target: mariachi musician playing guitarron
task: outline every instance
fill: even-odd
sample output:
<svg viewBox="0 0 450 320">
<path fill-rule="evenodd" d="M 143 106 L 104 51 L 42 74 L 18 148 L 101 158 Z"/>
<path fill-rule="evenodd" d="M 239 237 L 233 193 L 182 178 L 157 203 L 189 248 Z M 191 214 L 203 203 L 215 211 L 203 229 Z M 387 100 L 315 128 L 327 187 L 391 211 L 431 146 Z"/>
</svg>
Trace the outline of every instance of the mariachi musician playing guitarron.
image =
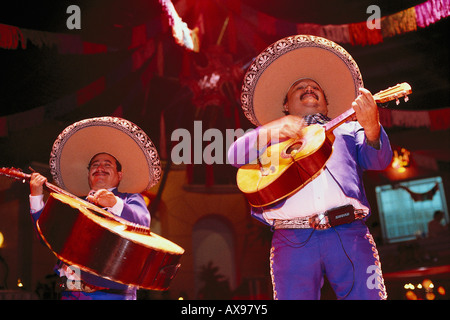
<svg viewBox="0 0 450 320">
<path fill-rule="evenodd" d="M 86 196 L 88 201 L 128 221 L 149 228 L 151 217 L 143 197 L 140 193 L 156 183 L 159 179 L 160 167 L 159 158 L 154 156 L 156 151 L 138 140 L 132 138 L 132 134 L 127 130 L 133 125 L 125 119 L 109 117 L 82 120 L 72 125 L 62 132 L 54 144 L 50 161 L 51 173 L 60 186 L 78 196 Z M 136 300 L 136 287 L 112 281 L 82 270 L 76 273 L 74 268 L 59 260 L 55 270 L 63 278 L 61 300 Z M 30 181 L 30 205 L 32 217 L 36 224 L 44 207 L 43 186 L 48 179 L 38 173 L 32 173 Z M 79 234 L 78 237 L 89 237 L 89 234 Z M 122 126 L 116 123 L 126 123 Z"/>
<path fill-rule="evenodd" d="M 350 108 L 354 109 L 357 121 L 346 122 L 334 130 L 335 139 L 331 156 L 321 171 L 302 188 L 280 200 L 265 206 L 252 206 L 252 215 L 274 229 L 270 257 L 270 262 L 274 299 L 319 299 L 325 275 L 339 299 L 387 299 L 377 248 L 364 222 L 371 213 L 362 182 L 362 171 L 367 170 L 382 170 L 389 165 L 392 155 L 389 140 L 379 122 L 377 106 L 370 92 L 363 87 L 362 78 L 358 67 L 353 59 L 343 48 L 331 41 L 318 37 L 299 35 L 279 40 L 260 54 L 249 68 L 245 77 L 241 96 L 242 106 L 247 117 L 257 128 L 238 139 L 229 149 L 228 157 L 231 164 L 240 167 L 253 161 L 252 156 L 260 154 L 274 141 L 301 138 L 301 129 L 313 123 L 323 124 Z M 342 224 L 331 225 L 327 219 L 332 214 L 350 215 L 355 218 Z"/>
</svg>

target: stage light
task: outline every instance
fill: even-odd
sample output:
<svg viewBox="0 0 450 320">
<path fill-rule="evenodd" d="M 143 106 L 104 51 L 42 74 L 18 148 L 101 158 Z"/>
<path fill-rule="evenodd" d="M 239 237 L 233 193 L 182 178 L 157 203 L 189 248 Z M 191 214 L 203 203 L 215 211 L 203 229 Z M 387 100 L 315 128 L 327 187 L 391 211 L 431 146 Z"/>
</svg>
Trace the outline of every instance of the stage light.
<svg viewBox="0 0 450 320">
<path fill-rule="evenodd" d="M 404 289 L 409 290 L 414 290 L 415 288 L 413 284 L 411 283 L 406 284 L 404 285 Z"/>
<path fill-rule="evenodd" d="M 436 296 L 435 295 L 434 293 L 430 292 L 428 293 L 426 293 L 426 299 L 429 300 L 434 300 Z"/>
<path fill-rule="evenodd" d="M 391 165 L 395 170 L 396 168 L 399 173 L 402 173 L 406 171 L 406 167 L 408 167 L 410 163 L 410 152 L 404 148 L 401 148 L 400 151 L 394 150 L 393 160 Z"/>
<path fill-rule="evenodd" d="M 422 282 L 422 284 L 425 289 L 426 290 L 434 288 L 434 285 L 430 279 L 424 279 Z"/>
<path fill-rule="evenodd" d="M 417 295 L 413 292 L 414 291 L 408 290 L 405 295 L 408 300 L 418 300 L 418 299 Z"/>
</svg>

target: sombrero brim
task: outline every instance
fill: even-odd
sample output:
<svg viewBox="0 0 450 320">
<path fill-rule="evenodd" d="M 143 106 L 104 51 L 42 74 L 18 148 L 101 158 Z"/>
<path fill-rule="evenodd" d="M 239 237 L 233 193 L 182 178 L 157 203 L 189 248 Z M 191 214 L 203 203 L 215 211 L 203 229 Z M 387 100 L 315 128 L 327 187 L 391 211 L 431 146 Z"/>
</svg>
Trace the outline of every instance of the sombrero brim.
<svg viewBox="0 0 450 320">
<path fill-rule="evenodd" d="M 138 193 L 147 190 L 157 183 L 161 175 L 161 168 L 159 156 L 153 143 L 143 130 L 128 120 L 114 117 L 102 117 L 83 120 L 75 123 L 66 128 L 58 137 L 54 143 L 50 158 L 50 171 L 56 183 L 62 188 L 78 196 L 87 195 L 90 190 L 88 182 L 88 164 L 92 157 L 99 153 L 108 153 L 114 156 L 122 165 L 123 177 L 117 189 L 121 192 Z"/>
<path fill-rule="evenodd" d="M 250 66 L 244 78 L 241 95 L 242 107 L 247 118 L 257 126 L 265 124 L 283 116 L 283 101 L 291 85 L 297 80 L 303 78 L 308 78 L 317 82 L 324 91 L 328 101 L 328 117 L 334 118 L 351 107 L 351 103 L 359 94 L 359 88 L 363 86 L 362 76 L 356 63 L 347 51 L 337 44 L 324 38 L 306 35 L 298 35 L 279 40 L 270 46 L 259 55 Z"/>
</svg>

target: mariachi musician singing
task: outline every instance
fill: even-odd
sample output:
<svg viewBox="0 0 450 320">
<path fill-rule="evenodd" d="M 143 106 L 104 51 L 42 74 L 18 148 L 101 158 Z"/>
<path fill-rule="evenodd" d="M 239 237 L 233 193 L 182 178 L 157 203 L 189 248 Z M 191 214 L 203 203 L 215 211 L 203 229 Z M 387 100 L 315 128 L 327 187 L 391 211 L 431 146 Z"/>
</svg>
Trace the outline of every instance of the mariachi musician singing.
<svg viewBox="0 0 450 320">
<path fill-rule="evenodd" d="M 59 186 L 78 196 L 87 196 L 88 201 L 132 223 L 149 228 L 151 217 L 141 192 L 148 189 L 160 179 L 160 164 L 158 155 L 152 143 L 141 137 L 146 137 L 142 131 L 140 137 L 131 131 L 138 127 L 124 119 L 109 117 L 82 120 L 70 126 L 60 134 L 53 146 L 50 162 L 50 167 L 53 177 Z M 55 269 L 63 279 L 69 278 L 71 280 L 62 282 L 62 299 L 132 300 L 136 298 L 136 287 L 106 279 L 83 270 L 76 273 L 74 268 L 65 263 L 59 261 Z M 48 179 L 37 173 L 32 173 L 30 181 L 30 204 L 32 218 L 37 222 L 44 208 L 43 193 L 43 186 Z M 80 239 L 91 236 L 90 234 L 77 234 Z"/>
<path fill-rule="evenodd" d="M 258 128 L 241 137 L 230 147 L 228 155 L 230 163 L 240 168 L 238 172 L 238 187 L 240 174 L 246 178 L 247 172 L 257 172 L 259 179 L 244 186 L 250 189 L 279 169 L 274 165 L 263 166 L 260 155 L 281 141 L 298 139 L 299 151 L 308 147 L 308 141 L 303 135 L 312 123 L 324 124 L 353 107 L 357 120 L 344 123 L 334 130 L 334 144 L 322 144 L 329 157 L 301 188 L 295 189 L 284 197 L 263 203 L 266 198 L 279 190 L 263 193 L 258 190 L 247 197 L 253 196 L 252 215 L 274 229 L 270 259 L 274 299 L 319 299 L 321 286 L 326 275 L 338 299 L 386 299 L 386 293 L 375 243 L 364 222 L 369 215 L 369 206 L 362 183 L 362 172 L 369 169 L 382 170 L 390 163 L 392 154 L 388 137 L 379 122 L 377 106 L 371 93 L 363 87 L 362 78 L 358 67 L 348 52 L 334 42 L 319 37 L 299 35 L 279 40 L 262 52 L 254 61 L 245 75 L 241 96 L 242 105 L 245 115 Z M 279 189 L 293 183 L 294 177 L 287 175 L 283 185 L 273 183 Z M 342 219 L 345 223 L 330 224 L 331 218 Z M 283 160 L 294 157 L 289 151 L 279 158 Z M 313 168 L 319 161 L 314 159 L 308 165 Z M 299 169 L 299 175 L 304 173 Z"/>
</svg>

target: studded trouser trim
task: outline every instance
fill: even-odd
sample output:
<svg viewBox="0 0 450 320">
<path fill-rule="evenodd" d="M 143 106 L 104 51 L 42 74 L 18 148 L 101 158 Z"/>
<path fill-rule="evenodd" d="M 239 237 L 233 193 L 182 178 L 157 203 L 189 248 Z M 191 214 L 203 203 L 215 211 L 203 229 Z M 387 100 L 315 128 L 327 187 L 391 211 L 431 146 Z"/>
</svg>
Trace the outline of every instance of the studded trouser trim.
<svg viewBox="0 0 450 320">
<path fill-rule="evenodd" d="M 376 284 L 379 290 L 379 295 L 382 300 L 386 300 L 387 298 L 387 293 L 382 273 L 381 264 L 378 251 L 376 247 L 376 245 L 372 235 L 368 232 L 365 237 L 369 242 L 372 246 L 372 250 L 374 259 L 374 265 L 378 268 L 374 269 L 377 274 L 376 280 Z"/>
<path fill-rule="evenodd" d="M 276 285 L 274 278 L 273 267 L 274 248 L 272 245 L 270 252 L 270 272 L 272 284 L 273 292 L 273 298 L 274 300 L 278 300 L 277 296 Z"/>
</svg>

